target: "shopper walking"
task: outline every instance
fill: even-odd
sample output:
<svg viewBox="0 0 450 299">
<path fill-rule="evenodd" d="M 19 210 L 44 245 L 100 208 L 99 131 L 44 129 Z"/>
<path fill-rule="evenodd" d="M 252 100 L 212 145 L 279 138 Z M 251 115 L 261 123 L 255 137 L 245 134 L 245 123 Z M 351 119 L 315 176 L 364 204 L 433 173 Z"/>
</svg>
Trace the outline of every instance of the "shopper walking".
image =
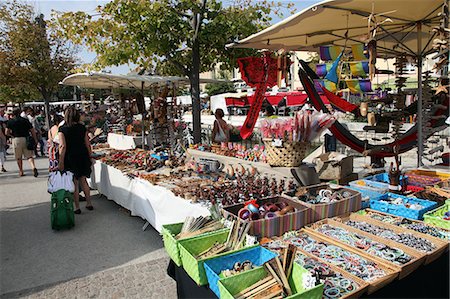
<svg viewBox="0 0 450 299">
<path fill-rule="evenodd" d="M 19 170 L 19 175 L 24 177 L 23 167 L 23 163 L 22 158 L 25 157 L 29 162 L 33 170 L 34 176 L 37 177 L 38 175 L 38 171 L 36 168 L 33 157 L 33 150 L 29 150 L 27 146 L 27 139 L 31 136 L 35 143 L 34 146 L 38 142 L 35 130 L 27 119 L 20 116 L 21 110 L 16 108 L 13 112 L 13 118 L 7 122 L 6 135 L 13 136 L 12 142 L 15 158 L 17 162 Z"/>
<path fill-rule="evenodd" d="M 6 172 L 6 169 L 4 168 L 6 157 L 6 137 L 3 131 L 3 128 L 1 124 L 0 125 L 0 171 L 2 172 Z"/>
<path fill-rule="evenodd" d="M 75 210 L 76 215 L 81 213 L 79 202 L 79 183 L 86 197 L 86 209 L 93 210 L 93 207 L 91 202 L 89 184 L 88 186 L 87 179 L 91 173 L 91 156 L 92 154 L 90 141 L 85 126 L 79 123 L 80 119 L 80 115 L 73 105 L 65 110 L 64 125 L 59 128 L 59 157 L 58 168 L 62 171 L 71 171 L 74 175 L 74 180 L 75 190 L 74 194 Z"/>
<path fill-rule="evenodd" d="M 59 136 L 58 132 L 60 123 L 63 121 L 63 117 L 55 113 L 50 117 L 50 129 L 48 132 L 48 139 L 47 139 L 49 162 L 49 172 L 58 171 L 59 149 Z"/>
</svg>

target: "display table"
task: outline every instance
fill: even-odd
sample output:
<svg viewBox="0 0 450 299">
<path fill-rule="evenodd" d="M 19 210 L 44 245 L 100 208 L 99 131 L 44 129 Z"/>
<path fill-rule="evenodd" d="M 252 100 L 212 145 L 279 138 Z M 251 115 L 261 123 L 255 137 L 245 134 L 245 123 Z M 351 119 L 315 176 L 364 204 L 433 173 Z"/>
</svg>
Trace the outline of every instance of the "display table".
<svg viewBox="0 0 450 299">
<path fill-rule="evenodd" d="M 111 148 L 119 150 L 125 150 L 134 149 L 142 145 L 142 137 L 140 136 L 131 136 L 120 134 L 112 133 L 108 133 L 107 140 L 107 142 Z"/>
<path fill-rule="evenodd" d="M 98 190 L 99 193 L 104 195 L 109 199 L 129 210 L 133 216 L 138 216 L 146 220 L 160 233 L 163 225 L 184 222 L 185 218 L 189 216 L 206 216 L 210 214 L 208 209 L 198 204 L 194 204 L 180 197 L 176 196 L 169 190 L 160 186 L 156 186 L 145 180 L 137 178 L 132 178 L 125 175 L 119 170 L 96 160 L 93 166 L 93 171 L 89 182 L 91 187 Z"/>
<path fill-rule="evenodd" d="M 437 260 L 425 266 L 422 266 L 407 277 L 401 280 L 397 280 L 370 295 L 363 295 L 362 298 L 449 298 L 449 253 L 447 252 Z M 177 288 L 178 298 L 217 298 L 208 286 L 198 286 L 188 275 L 182 267 L 177 267 L 171 259 L 167 269 L 167 274 L 175 280 L 177 284 Z"/>
<path fill-rule="evenodd" d="M 187 152 L 188 156 L 194 157 L 195 159 L 204 158 L 213 159 L 217 160 L 225 165 L 231 165 L 235 166 L 239 164 L 247 168 L 252 166 L 256 168 L 260 174 L 263 174 L 269 176 L 273 175 L 280 178 L 284 177 L 288 179 L 294 179 L 290 171 L 293 167 L 271 167 L 268 163 L 247 161 L 247 160 L 231 157 L 221 155 L 210 152 L 203 151 L 192 149 L 188 149 Z"/>
</svg>

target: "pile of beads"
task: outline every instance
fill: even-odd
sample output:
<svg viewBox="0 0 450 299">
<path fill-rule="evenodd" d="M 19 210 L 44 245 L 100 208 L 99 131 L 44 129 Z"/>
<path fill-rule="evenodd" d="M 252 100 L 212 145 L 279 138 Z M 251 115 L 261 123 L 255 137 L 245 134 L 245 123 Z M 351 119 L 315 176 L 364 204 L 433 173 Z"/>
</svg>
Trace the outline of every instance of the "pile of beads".
<svg viewBox="0 0 450 299">
<path fill-rule="evenodd" d="M 442 239 L 450 240 L 450 231 L 444 230 L 437 227 L 430 226 L 423 223 L 415 222 L 413 222 L 405 218 L 398 222 L 394 223 L 395 225 L 416 231 L 422 233 L 426 234 Z"/>
<path fill-rule="evenodd" d="M 312 274 L 317 277 L 320 282 L 324 284 L 323 298 L 328 298 L 332 299 L 336 298 L 340 298 L 358 289 L 359 285 L 352 280 L 345 277 L 341 274 L 337 272 L 333 271 L 333 269 L 326 264 L 321 262 L 314 258 L 309 257 L 301 253 L 299 253 L 297 257 L 296 262 L 302 266 L 306 269 Z"/>
<path fill-rule="evenodd" d="M 414 222 L 405 218 L 401 218 L 388 215 L 381 214 L 369 211 L 365 215 L 372 218 L 383 222 L 388 223 L 408 229 L 409 229 L 426 234 L 436 237 L 441 239 L 450 240 L 450 231 L 444 230 L 437 227 L 431 226 L 426 224 L 422 222 Z"/>
<path fill-rule="evenodd" d="M 335 239 L 343 242 L 356 248 L 360 249 L 398 265 L 403 265 L 411 261 L 412 257 L 405 253 L 400 249 L 391 247 L 385 244 L 380 243 L 366 237 L 353 232 L 351 232 L 339 227 L 335 227 L 328 224 L 324 224 L 319 227 L 316 230 L 327 236 L 331 237 Z"/>
<path fill-rule="evenodd" d="M 300 248 L 305 251 L 310 253 L 317 257 L 324 259 L 336 266 L 368 282 L 376 280 L 381 277 L 385 276 L 387 273 L 375 263 L 364 258 L 357 254 L 352 253 L 340 247 L 323 242 L 320 242 L 314 239 L 305 233 L 301 233 L 296 236 L 291 234 L 284 236 L 285 240 Z"/>
<path fill-rule="evenodd" d="M 369 223 L 362 221 L 358 221 L 349 220 L 345 224 L 368 233 L 379 236 L 385 239 L 389 239 L 413 248 L 422 252 L 431 252 L 436 249 L 436 246 L 431 242 L 423 238 L 417 237 L 410 233 L 397 233 L 390 229 L 379 226 Z"/>
</svg>

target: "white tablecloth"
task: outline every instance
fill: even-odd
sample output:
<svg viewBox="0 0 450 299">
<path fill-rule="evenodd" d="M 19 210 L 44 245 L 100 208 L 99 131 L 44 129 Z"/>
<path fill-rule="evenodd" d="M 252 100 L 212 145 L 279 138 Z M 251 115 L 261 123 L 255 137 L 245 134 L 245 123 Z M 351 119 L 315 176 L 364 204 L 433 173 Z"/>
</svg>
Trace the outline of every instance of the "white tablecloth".
<svg viewBox="0 0 450 299">
<path fill-rule="evenodd" d="M 159 232 L 161 232 L 162 225 L 183 222 L 187 216 L 206 216 L 210 214 L 208 209 L 198 204 L 194 204 L 180 197 L 176 196 L 169 190 L 163 187 L 153 185 L 148 181 L 136 178 L 132 179 L 123 174 L 120 170 L 97 161 L 93 167 L 93 172 L 90 181 L 91 187 L 98 190 L 102 194 L 113 200 L 118 204 L 131 211 L 131 215 L 140 217 L 146 220 Z"/>
<path fill-rule="evenodd" d="M 137 147 L 142 145 L 142 137 L 140 136 L 130 136 L 121 134 L 109 133 L 108 132 L 107 141 L 108 145 L 109 143 L 110 148 L 121 150 L 135 149 Z"/>
</svg>

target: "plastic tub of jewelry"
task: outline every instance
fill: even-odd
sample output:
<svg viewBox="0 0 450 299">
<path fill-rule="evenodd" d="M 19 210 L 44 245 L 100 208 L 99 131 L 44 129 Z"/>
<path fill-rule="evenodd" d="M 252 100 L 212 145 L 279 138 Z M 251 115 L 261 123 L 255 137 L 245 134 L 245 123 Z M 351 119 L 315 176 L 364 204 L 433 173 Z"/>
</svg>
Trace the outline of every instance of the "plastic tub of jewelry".
<svg viewBox="0 0 450 299">
<path fill-rule="evenodd" d="M 437 206 L 436 202 L 425 200 L 413 197 L 407 197 L 402 195 L 391 193 L 385 193 L 381 198 L 377 199 L 370 199 L 370 208 L 376 210 L 394 215 L 411 219 L 422 220 L 425 213 L 433 209 Z"/>
<path fill-rule="evenodd" d="M 205 285 L 208 283 L 204 267 L 203 265 L 206 260 L 225 255 L 231 253 L 241 251 L 247 248 L 243 248 L 236 250 L 205 256 L 205 253 L 211 252 L 211 248 L 225 244 L 228 238 L 229 230 L 214 233 L 207 235 L 196 237 L 186 240 L 180 240 L 179 245 L 180 255 L 183 268 L 194 281 L 199 285 Z"/>
<path fill-rule="evenodd" d="M 424 221 L 414 220 L 396 216 L 378 211 L 373 210 L 369 209 L 358 211 L 357 214 L 377 220 L 386 223 L 416 232 L 417 233 L 426 235 L 431 238 L 435 239 L 439 241 L 450 242 L 450 230 L 438 227 L 431 224 L 425 223 Z"/>
<path fill-rule="evenodd" d="M 241 296 L 247 294 L 252 295 L 248 292 L 256 293 L 260 290 L 267 289 L 267 285 L 273 284 L 276 285 L 276 280 L 275 282 L 269 278 L 270 274 L 264 268 L 260 267 L 237 275 L 219 280 L 218 284 L 220 292 L 220 299 L 227 299 L 238 298 Z M 295 262 L 293 265 L 291 274 L 288 280 L 293 294 L 283 298 L 296 299 L 321 299 L 323 295 L 323 284 L 319 284 L 308 288 L 310 286 L 304 286 L 304 278 L 310 277 L 309 271 L 305 269 Z M 271 290 L 268 290 L 264 295 L 271 295 Z"/>
<path fill-rule="evenodd" d="M 278 255 L 260 246 L 259 246 L 238 252 L 228 254 L 205 261 L 204 266 L 210 289 L 220 298 L 220 294 L 218 286 L 218 281 L 221 279 L 242 273 L 261 266 Z"/>
<path fill-rule="evenodd" d="M 387 190 L 389 190 L 389 174 L 387 173 L 379 173 L 381 174 L 376 174 L 371 176 L 365 177 L 364 180 L 375 182 L 377 182 L 384 185 Z M 408 183 L 408 178 L 406 175 L 402 175 L 401 174 L 399 183 L 402 185 L 407 185 Z"/>
<path fill-rule="evenodd" d="M 369 207 L 370 205 L 370 199 L 375 199 L 375 200 L 379 198 L 384 194 L 379 192 L 378 192 L 367 189 L 352 186 L 348 187 L 353 190 L 357 191 L 361 193 L 361 209 L 364 209 Z"/>
<path fill-rule="evenodd" d="M 320 234 L 314 233 L 309 230 L 302 229 L 302 230 L 288 233 L 283 236 L 284 240 L 296 246 L 300 251 L 309 253 L 317 258 L 322 262 L 333 265 L 361 279 L 370 285 L 366 291 L 370 294 L 390 283 L 398 277 L 399 271 L 398 267 L 392 267 L 375 259 L 371 255 L 362 254 L 354 248 L 344 247 L 342 244 Z"/>
<path fill-rule="evenodd" d="M 424 221 L 425 223 L 429 223 L 442 228 L 446 229 L 450 229 L 450 199 L 448 199 L 442 207 L 436 209 L 426 213 L 424 216 Z"/>
<path fill-rule="evenodd" d="M 312 273 L 314 277 L 324 284 L 324 290 L 323 299 L 332 299 L 339 298 L 343 299 L 350 298 L 360 298 L 367 290 L 369 284 L 363 280 L 331 264 L 320 261 L 318 258 L 304 251 L 298 250 L 296 262 Z"/>
<path fill-rule="evenodd" d="M 350 187 L 352 187 L 366 190 L 379 193 L 385 193 L 389 191 L 388 186 L 386 183 L 377 182 L 364 179 L 360 179 L 358 180 L 352 181 L 348 183 Z"/>
<path fill-rule="evenodd" d="M 176 236 L 180 233 L 184 223 L 176 223 L 174 224 L 162 225 L 162 231 L 161 231 L 163 239 L 165 249 L 169 256 L 174 261 L 177 266 L 182 266 L 182 261 L 180 255 L 179 247 L 178 246 L 180 241 L 190 239 L 193 237 L 187 238 L 177 239 Z M 214 231 L 212 232 L 207 232 L 197 236 L 208 235 L 218 231 Z M 229 230 L 224 228 L 221 230 Z"/>
<path fill-rule="evenodd" d="M 311 210 L 307 205 L 286 197 L 280 196 L 247 202 L 246 204 L 239 204 L 223 207 L 222 212 L 225 218 L 230 218 L 234 220 L 240 219 L 251 222 L 249 234 L 254 236 L 265 237 L 279 236 L 288 231 L 299 229 L 312 222 Z"/>
<path fill-rule="evenodd" d="M 361 254 L 388 265 L 392 268 L 396 268 L 400 270 L 399 279 L 404 278 L 425 262 L 425 254 L 416 251 L 402 244 L 399 244 L 389 240 L 384 239 L 356 229 L 331 219 L 326 219 L 313 224 L 305 229 L 315 234 L 319 234 L 325 238 L 331 238 L 340 244 L 345 248 L 353 249 L 357 251 Z"/>
<path fill-rule="evenodd" d="M 339 185 L 324 183 L 320 184 L 307 187 L 302 187 L 298 188 L 295 194 L 290 193 L 286 195 L 294 196 L 291 197 L 311 208 L 312 212 L 312 222 L 318 221 L 322 219 L 329 218 L 360 210 L 361 208 L 361 193 L 357 191 Z"/>
<path fill-rule="evenodd" d="M 448 244 L 446 241 L 437 239 L 427 235 L 418 233 L 414 231 L 386 223 L 362 215 L 352 214 L 348 217 L 340 217 L 335 220 L 340 221 L 347 225 L 359 230 L 379 237 L 386 240 L 390 240 L 408 247 L 420 254 L 426 255 L 424 264 L 427 264 L 435 260 L 439 257 L 446 251 Z"/>
</svg>

